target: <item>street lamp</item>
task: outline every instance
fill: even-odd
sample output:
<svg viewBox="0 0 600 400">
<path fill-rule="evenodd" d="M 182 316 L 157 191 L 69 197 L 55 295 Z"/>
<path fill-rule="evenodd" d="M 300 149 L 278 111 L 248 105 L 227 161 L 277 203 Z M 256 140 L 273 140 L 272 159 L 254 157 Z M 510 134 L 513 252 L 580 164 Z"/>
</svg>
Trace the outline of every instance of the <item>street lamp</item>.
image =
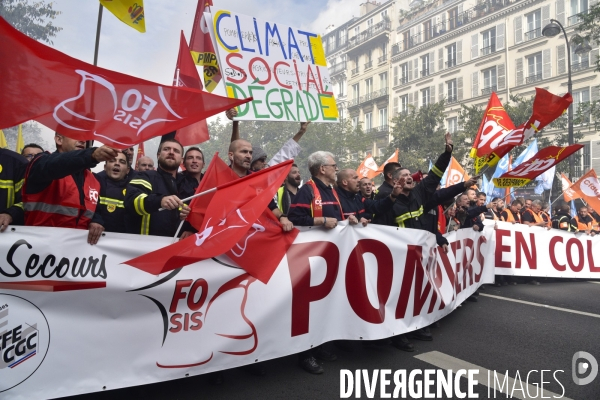
<svg viewBox="0 0 600 400">
<path fill-rule="evenodd" d="M 550 19 L 550 23 L 543 28 L 542 35 L 546 37 L 555 37 L 562 32 L 564 35 L 566 43 L 567 59 L 567 66 L 568 78 L 567 87 L 568 93 L 572 93 L 572 79 L 571 58 L 570 43 L 563 25 L 558 21 L 554 19 Z M 571 104 L 568 109 L 568 144 L 571 145 L 574 143 L 573 123 L 573 108 Z M 575 46 L 575 54 L 584 54 L 590 51 L 591 47 L 586 43 Z M 573 180 L 574 172 L 574 159 L 571 155 L 568 159 L 569 161 L 569 177 Z"/>
</svg>

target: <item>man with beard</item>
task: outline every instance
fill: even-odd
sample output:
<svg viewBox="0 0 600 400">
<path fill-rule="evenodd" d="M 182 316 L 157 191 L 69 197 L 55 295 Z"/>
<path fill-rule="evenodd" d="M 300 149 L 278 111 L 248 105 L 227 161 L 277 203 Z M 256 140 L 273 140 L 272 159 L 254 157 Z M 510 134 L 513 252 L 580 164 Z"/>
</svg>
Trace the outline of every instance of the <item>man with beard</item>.
<svg viewBox="0 0 600 400">
<path fill-rule="evenodd" d="M 117 151 L 107 146 L 86 148 L 84 141 L 78 141 L 56 133 L 54 138 L 57 151 L 51 154 L 44 153 L 37 156 L 28 164 L 22 196 L 25 213 L 25 225 L 32 226 L 42 226 L 63 227 L 88 230 L 88 244 L 96 244 L 104 228 L 95 220 L 100 184 L 89 169 L 95 167 L 98 163 L 116 157 Z"/>
<path fill-rule="evenodd" d="M 374 199 L 379 200 L 384 198 L 388 196 L 393 190 L 394 183 L 394 179 L 393 174 L 401 168 L 401 164 L 397 162 L 390 162 L 385 165 L 383 171 L 384 181 L 379 187 L 376 192 Z M 395 218 L 393 210 L 389 210 L 389 211 L 383 214 L 378 214 L 373 217 L 373 223 L 378 224 L 391 226 L 395 226 Z"/>
<path fill-rule="evenodd" d="M 333 190 L 337 190 L 343 212 L 344 219 L 348 219 L 351 225 L 362 223 L 364 227 L 370 222 L 372 215 L 384 212 L 392 207 L 402 189 L 400 185 L 396 184 L 392 193 L 384 199 L 378 200 L 373 200 L 362 197 L 359 193 L 359 177 L 355 170 L 349 169 L 343 169 L 337 175 L 337 187 Z"/>
<path fill-rule="evenodd" d="M 576 216 L 571 219 L 570 223 L 571 227 L 571 231 L 576 232 L 584 232 L 593 236 L 597 233 L 593 230 L 594 219 L 589 215 L 588 208 L 585 206 L 580 207 Z"/>
<path fill-rule="evenodd" d="M 127 159 L 126 155 L 122 152 L 118 152 L 115 158 L 106 161 L 104 168 L 105 174 L 102 176 L 95 175 L 100 184 L 100 199 L 96 211 L 101 220 L 99 223 L 103 226 L 105 231 L 112 232 L 126 233 L 125 224 L 126 214 L 124 204 L 127 185 L 129 181 L 126 177 L 128 168 Z"/>
<path fill-rule="evenodd" d="M 145 156 L 141 157 L 137 160 L 136 168 L 136 171 L 141 172 L 150 170 L 154 170 L 154 164 L 153 160 L 149 157 Z"/>
<path fill-rule="evenodd" d="M 531 207 L 527 209 L 523 212 L 521 214 L 522 223 L 530 226 L 534 226 L 547 227 L 549 223 L 546 221 L 541 213 L 542 211 L 542 203 L 540 200 L 536 200 L 531 203 Z"/>
<path fill-rule="evenodd" d="M 157 171 L 147 171 L 141 172 L 131 181 L 127 187 L 125 202 L 125 208 L 127 212 L 126 227 L 128 233 L 135 233 L 145 235 L 174 236 L 181 220 L 185 219 L 189 213 L 189 208 L 178 198 L 178 184 L 184 178 L 177 171 L 182 161 L 183 147 L 179 142 L 173 139 L 167 139 L 160 144 L 157 152 L 158 166 Z M 158 211 L 161 207 L 164 211 Z"/>
<path fill-rule="evenodd" d="M 494 208 L 489 209 L 485 214 L 485 218 L 489 220 L 499 221 L 503 221 L 501 214 L 502 214 L 505 205 L 503 199 L 496 197 L 495 196 L 492 200 L 493 203 L 496 203 L 496 207 Z"/>
<path fill-rule="evenodd" d="M 183 163 L 186 170 L 182 172 L 183 178 L 179 188 L 179 197 L 182 198 L 193 196 L 203 176 L 202 170 L 205 164 L 203 152 L 197 147 L 189 147 L 184 154 Z"/>
<path fill-rule="evenodd" d="M 278 208 L 284 213 L 282 214 L 288 214 L 290 206 L 294 200 L 298 191 L 298 189 L 301 183 L 301 175 L 297 164 L 292 164 L 292 167 L 284 183 L 278 190 L 276 195 Z"/>
<path fill-rule="evenodd" d="M 483 224 L 479 216 L 491 209 L 497 206 L 497 202 L 491 202 L 486 205 L 470 207 L 469 196 L 468 191 L 459 196 L 456 202 L 457 209 L 456 216 L 461 222 L 461 229 L 467 228 L 471 228 L 476 231 L 483 231 Z"/>
</svg>

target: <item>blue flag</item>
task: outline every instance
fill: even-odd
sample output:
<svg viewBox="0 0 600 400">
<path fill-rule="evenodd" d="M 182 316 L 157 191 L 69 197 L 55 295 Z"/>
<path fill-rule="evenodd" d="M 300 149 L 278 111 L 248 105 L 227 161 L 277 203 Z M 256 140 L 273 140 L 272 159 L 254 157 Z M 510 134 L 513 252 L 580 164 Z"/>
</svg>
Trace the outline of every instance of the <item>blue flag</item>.
<svg viewBox="0 0 600 400">
<path fill-rule="evenodd" d="M 534 139 L 530 144 L 516 159 L 512 165 L 512 169 L 514 169 L 519 165 L 533 157 L 538 151 L 537 139 Z"/>
<path fill-rule="evenodd" d="M 491 197 L 496 197 L 503 198 L 505 194 L 505 189 L 501 188 L 495 188 L 493 182 L 493 178 L 499 177 L 503 174 L 508 171 L 509 161 L 509 154 L 506 154 L 497 164 L 496 169 L 490 181 L 491 186 L 493 187 Z"/>
<path fill-rule="evenodd" d="M 574 218 L 577 214 L 577 212 L 574 201 L 572 200 L 571 199 L 570 206 L 571 204 L 571 209 L 570 214 L 571 212 L 571 217 Z"/>
</svg>

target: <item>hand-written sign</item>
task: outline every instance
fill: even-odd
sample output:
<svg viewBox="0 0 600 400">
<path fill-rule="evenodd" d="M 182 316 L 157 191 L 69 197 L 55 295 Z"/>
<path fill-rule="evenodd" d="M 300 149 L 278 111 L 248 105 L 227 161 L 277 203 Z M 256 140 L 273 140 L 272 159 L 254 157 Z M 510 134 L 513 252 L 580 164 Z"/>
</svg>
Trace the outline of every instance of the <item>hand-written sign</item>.
<svg viewBox="0 0 600 400">
<path fill-rule="evenodd" d="M 326 65 L 326 60 L 320 35 L 271 22 L 223 10 L 212 13 L 212 23 L 219 61 L 224 77 L 228 96 L 234 98 L 254 97 L 253 101 L 238 108 L 238 120 L 304 121 L 337 122 L 338 112 L 332 90 L 332 85 Z"/>
</svg>

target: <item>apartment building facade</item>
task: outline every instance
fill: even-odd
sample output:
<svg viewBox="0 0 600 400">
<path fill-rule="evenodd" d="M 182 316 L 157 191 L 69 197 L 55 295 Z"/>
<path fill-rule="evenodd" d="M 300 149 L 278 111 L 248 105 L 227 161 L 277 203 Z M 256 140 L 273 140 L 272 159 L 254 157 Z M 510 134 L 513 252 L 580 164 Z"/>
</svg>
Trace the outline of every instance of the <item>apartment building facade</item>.
<svg viewBox="0 0 600 400">
<path fill-rule="evenodd" d="M 462 104 L 485 106 L 492 92 L 496 92 L 504 104 L 512 93 L 528 97 L 535 93 L 535 87 L 541 87 L 561 96 L 567 91 L 568 58 L 564 36 L 546 37 L 542 35 L 543 28 L 554 18 L 565 27 L 569 40 L 575 34 L 574 29 L 580 21 L 579 14 L 586 11 L 593 3 L 588 0 L 441 0 L 422 2 L 415 0 L 408 7 L 392 1 L 378 7 L 346 26 L 351 30 L 370 18 L 376 18 L 384 8 L 390 11 L 390 29 L 384 39 L 374 40 L 361 51 L 359 46 L 354 46 L 355 51 L 346 51 L 346 58 L 350 57 L 347 90 L 349 96 L 347 114 L 368 129 L 378 128 L 373 137 L 373 154 L 379 155 L 386 146 L 385 136 L 378 133 L 385 130 L 382 118 L 387 118 L 388 122 L 398 113 L 407 111 L 409 106 L 419 107 L 442 100 L 446 102 L 446 128 L 452 132 L 459 129 L 458 113 Z M 600 78 L 594 71 L 594 61 L 600 52 L 596 44 L 588 54 L 575 54 L 573 45 L 570 53 L 575 111 L 582 102 L 600 100 Z M 582 163 L 577 167 L 576 176 L 591 167 L 600 172 L 600 132 L 589 128 L 580 143 L 584 144 Z M 369 59 L 365 55 L 370 51 L 372 64 L 379 48 L 379 58 L 385 53 L 390 62 L 368 68 Z M 387 65 L 388 88 L 384 99 L 381 77 Z M 387 114 L 379 114 L 387 104 Z M 557 133 L 549 130 L 544 133 L 551 136 Z M 389 54 L 383 50 L 383 46 L 389 46 Z"/>
</svg>

